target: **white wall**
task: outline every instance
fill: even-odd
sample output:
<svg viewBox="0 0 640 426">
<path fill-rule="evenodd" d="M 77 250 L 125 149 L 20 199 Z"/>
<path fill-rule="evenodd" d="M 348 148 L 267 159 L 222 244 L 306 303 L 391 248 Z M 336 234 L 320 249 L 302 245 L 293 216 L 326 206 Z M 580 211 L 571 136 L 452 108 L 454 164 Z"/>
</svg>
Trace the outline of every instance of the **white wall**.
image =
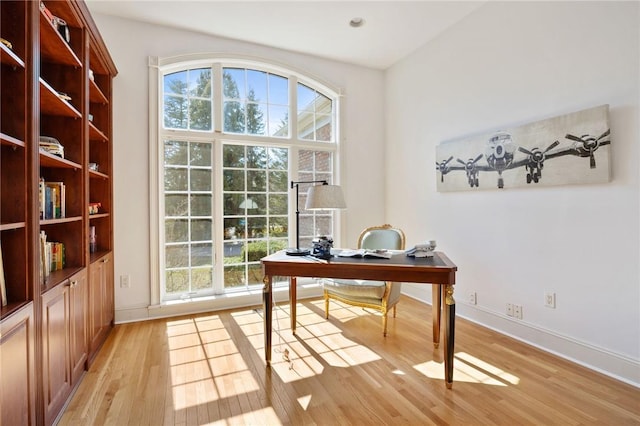
<svg viewBox="0 0 640 426">
<path fill-rule="evenodd" d="M 487 4 L 389 70 L 386 75 L 387 159 L 386 220 L 405 228 L 410 244 L 433 238 L 459 267 L 455 292 L 459 314 L 630 382 L 640 384 L 639 165 L 639 6 L 637 2 L 504 2 Z M 526 123 L 600 105 L 610 104 L 613 181 L 607 184 L 440 193 L 436 191 L 435 148 L 442 141 Z M 513 320 L 505 316 L 506 302 L 523 305 L 523 320 Z M 403 287 L 406 292 L 428 301 L 431 293 L 416 285 Z M 557 309 L 544 308 L 543 291 L 554 291 L 557 296 Z M 467 304 L 470 291 L 477 291 L 477 306 Z"/>
<path fill-rule="evenodd" d="M 119 70 L 114 82 L 114 165 L 116 322 L 131 321 L 162 314 L 155 311 L 147 311 L 150 301 L 150 278 L 149 229 L 148 86 L 148 56 L 164 57 L 192 53 L 214 52 L 224 54 L 247 55 L 253 58 L 265 58 L 300 71 L 308 71 L 310 75 L 339 89 L 344 93 L 342 114 L 347 125 L 341 139 L 343 156 L 342 181 L 348 208 L 342 217 L 346 227 L 342 237 L 345 245 L 354 244 L 363 224 L 382 223 L 384 216 L 384 200 L 380 190 L 384 185 L 384 176 L 376 172 L 384 168 L 383 72 L 246 43 L 130 21 L 96 13 L 94 18 Z M 131 275 L 131 288 L 119 287 L 119 277 L 124 274 Z M 261 303 L 261 292 L 250 299 L 255 303 Z M 368 180 L 360 179 L 365 174 Z"/>
</svg>

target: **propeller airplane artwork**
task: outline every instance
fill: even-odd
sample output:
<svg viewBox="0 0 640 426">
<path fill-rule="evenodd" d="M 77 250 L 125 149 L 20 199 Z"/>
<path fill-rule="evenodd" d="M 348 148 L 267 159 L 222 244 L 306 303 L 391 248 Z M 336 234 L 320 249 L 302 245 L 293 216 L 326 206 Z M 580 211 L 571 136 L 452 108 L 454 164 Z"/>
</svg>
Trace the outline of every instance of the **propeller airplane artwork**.
<svg viewBox="0 0 640 426">
<path fill-rule="evenodd" d="M 610 130 L 607 130 L 598 137 L 587 134 L 579 136 L 567 133 L 564 138 L 574 143 L 560 148 L 560 141 L 556 140 L 543 149 L 539 147 L 527 148 L 516 145 L 510 133 L 504 132 L 498 132 L 489 138 L 485 149 L 485 153 L 466 160 L 456 158 L 457 164 L 449 164 L 455 157 L 451 156 L 444 161 L 436 162 L 436 169 L 440 174 L 441 182 L 443 182 L 446 174 L 457 171 L 465 171 L 469 187 L 479 187 L 479 172 L 498 172 L 498 178 L 497 184 L 498 188 L 504 188 L 503 172 L 525 166 L 527 172 L 526 177 L 527 184 L 540 182 L 542 176 L 542 172 L 545 162 L 551 159 L 571 155 L 590 159 L 590 169 L 596 169 L 596 163 L 594 153 L 601 147 L 610 144 Z M 525 155 L 524 159 L 515 157 L 518 152 Z M 479 162 L 484 157 L 486 162 Z"/>
</svg>

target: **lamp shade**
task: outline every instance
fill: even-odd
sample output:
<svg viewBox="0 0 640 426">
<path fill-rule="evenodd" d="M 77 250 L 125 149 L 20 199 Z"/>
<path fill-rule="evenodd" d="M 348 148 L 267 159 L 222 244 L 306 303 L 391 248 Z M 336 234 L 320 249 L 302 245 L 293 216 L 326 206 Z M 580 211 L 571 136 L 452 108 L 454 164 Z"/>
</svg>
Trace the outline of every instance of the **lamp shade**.
<svg viewBox="0 0 640 426">
<path fill-rule="evenodd" d="M 312 210 L 335 209 L 342 209 L 346 208 L 346 205 L 341 187 L 336 185 L 315 185 L 308 188 L 305 210 Z"/>
</svg>

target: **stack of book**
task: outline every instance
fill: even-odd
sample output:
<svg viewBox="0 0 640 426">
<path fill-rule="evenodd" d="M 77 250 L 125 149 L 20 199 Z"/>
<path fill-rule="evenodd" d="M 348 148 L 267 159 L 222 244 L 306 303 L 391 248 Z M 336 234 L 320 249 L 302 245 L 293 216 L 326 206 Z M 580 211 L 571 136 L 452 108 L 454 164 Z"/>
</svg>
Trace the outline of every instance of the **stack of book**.
<svg viewBox="0 0 640 426">
<path fill-rule="evenodd" d="M 41 268 L 41 275 L 45 280 L 51 272 L 64 269 L 66 263 L 65 248 L 64 244 L 60 242 L 55 242 L 47 241 L 47 236 L 45 231 L 40 231 L 40 238 L 41 262 L 40 270 Z"/>
<path fill-rule="evenodd" d="M 40 136 L 39 144 L 39 148 L 44 151 L 57 156 L 64 158 L 64 148 L 58 140 L 54 138 L 45 136 Z"/>
<path fill-rule="evenodd" d="M 66 188 L 64 182 L 47 182 L 41 177 L 39 187 L 39 199 L 40 219 L 44 220 L 49 219 L 56 219 L 66 217 Z"/>
</svg>

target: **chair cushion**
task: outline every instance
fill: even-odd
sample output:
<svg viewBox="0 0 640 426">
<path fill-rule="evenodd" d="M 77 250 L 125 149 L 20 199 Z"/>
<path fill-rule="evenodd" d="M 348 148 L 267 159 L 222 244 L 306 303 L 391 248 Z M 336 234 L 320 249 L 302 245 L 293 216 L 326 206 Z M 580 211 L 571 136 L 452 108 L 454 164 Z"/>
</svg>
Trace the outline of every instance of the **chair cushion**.
<svg viewBox="0 0 640 426">
<path fill-rule="evenodd" d="M 381 299 L 383 296 L 386 289 L 384 281 L 353 280 L 349 279 L 324 279 L 323 284 L 325 289 L 332 293 L 345 296 L 363 298 Z"/>
</svg>

